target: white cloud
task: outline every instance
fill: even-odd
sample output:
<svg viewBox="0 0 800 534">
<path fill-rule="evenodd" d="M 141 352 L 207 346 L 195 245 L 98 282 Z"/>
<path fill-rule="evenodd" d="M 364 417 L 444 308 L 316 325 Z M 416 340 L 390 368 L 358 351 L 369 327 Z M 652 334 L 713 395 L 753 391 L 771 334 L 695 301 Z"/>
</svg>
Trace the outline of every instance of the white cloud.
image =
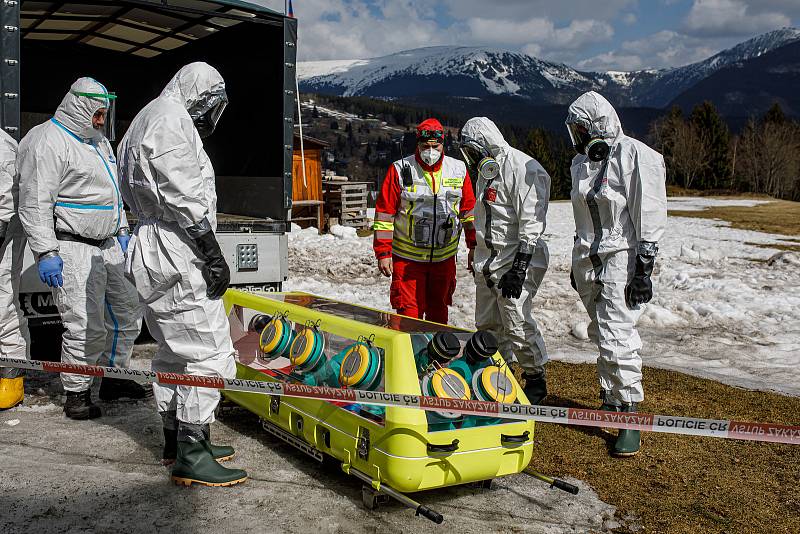
<svg viewBox="0 0 800 534">
<path fill-rule="evenodd" d="M 611 20 L 624 10 L 638 5 L 638 0 L 506 0 L 493 2 L 485 0 L 442 0 L 454 17 L 463 19 L 473 17 L 520 19 L 524 20 L 537 17 L 560 21 L 571 20 L 575 18 L 589 18 L 597 20 Z"/>
<path fill-rule="evenodd" d="M 555 50 L 559 49 L 576 50 L 588 45 L 608 41 L 614 34 L 614 30 L 608 23 L 594 20 L 574 20 L 567 26 L 557 28 L 551 20 L 543 18 L 535 18 L 517 21 L 504 19 L 470 18 L 465 22 L 475 42 L 484 43 L 520 45 L 537 45 L 543 50 Z"/>
<path fill-rule="evenodd" d="M 720 37 L 747 36 L 791 25 L 791 18 L 781 12 L 753 10 L 748 4 L 741 0 L 695 0 L 689 12 L 684 21 L 685 32 L 690 35 L 704 37 Z"/>
<path fill-rule="evenodd" d="M 298 20 L 298 56 L 299 60 L 349 59 L 374 57 L 412 48 L 445 44 L 456 44 L 456 35 L 441 30 L 433 12 L 423 0 L 304 0 L 294 2 L 294 13 Z M 251 0 L 281 12 L 283 11 L 283 0 Z"/>
<path fill-rule="evenodd" d="M 627 13 L 626 14 L 622 16 L 622 22 L 627 25 L 632 25 L 636 23 L 638 19 L 635 13 Z"/>
<path fill-rule="evenodd" d="M 623 42 L 618 50 L 605 53 L 580 61 L 577 66 L 582 69 L 589 70 L 635 70 L 647 68 L 664 68 L 684 65 L 705 59 L 720 50 L 722 46 L 716 46 L 708 40 L 691 37 L 673 31 L 665 30 L 653 34 L 645 38 Z"/>
</svg>

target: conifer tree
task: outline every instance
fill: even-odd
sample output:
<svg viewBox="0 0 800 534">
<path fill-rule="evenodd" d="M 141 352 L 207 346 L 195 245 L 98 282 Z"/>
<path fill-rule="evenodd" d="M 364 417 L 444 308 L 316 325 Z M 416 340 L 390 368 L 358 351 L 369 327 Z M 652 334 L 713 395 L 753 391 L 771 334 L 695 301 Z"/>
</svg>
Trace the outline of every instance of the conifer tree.
<svg viewBox="0 0 800 534">
<path fill-rule="evenodd" d="M 717 189 L 731 187 L 730 133 L 728 128 L 711 101 L 705 101 L 694 108 L 689 119 L 707 144 L 708 164 L 696 181 L 696 186 L 701 189 Z"/>
</svg>

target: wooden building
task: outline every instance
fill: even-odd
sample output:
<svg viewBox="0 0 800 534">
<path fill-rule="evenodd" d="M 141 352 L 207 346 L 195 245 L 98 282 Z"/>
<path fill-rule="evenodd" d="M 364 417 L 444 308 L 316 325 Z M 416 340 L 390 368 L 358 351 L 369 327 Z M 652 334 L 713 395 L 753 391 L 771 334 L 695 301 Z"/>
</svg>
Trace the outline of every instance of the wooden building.
<svg viewBox="0 0 800 534">
<path fill-rule="evenodd" d="M 293 207 L 291 220 L 302 227 L 315 226 L 322 232 L 324 223 L 323 207 L 322 178 L 323 151 L 329 147 L 328 142 L 307 136 L 303 136 L 303 156 L 301 159 L 300 136 L 295 133 L 293 145 L 292 190 Z M 303 177 L 303 158 L 305 162 L 305 184 Z"/>
</svg>

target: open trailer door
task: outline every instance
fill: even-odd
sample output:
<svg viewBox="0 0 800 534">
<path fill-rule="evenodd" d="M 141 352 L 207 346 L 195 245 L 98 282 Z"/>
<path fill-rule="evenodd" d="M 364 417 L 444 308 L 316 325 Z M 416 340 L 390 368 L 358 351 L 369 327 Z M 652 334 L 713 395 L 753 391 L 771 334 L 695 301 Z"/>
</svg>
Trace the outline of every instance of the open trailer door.
<svg viewBox="0 0 800 534">
<path fill-rule="evenodd" d="M 259 5 L 237 0 L 137 0 L 48 2 L 4 0 L 1 6 L 0 119 L 4 128 L 18 140 L 32 127 L 49 119 L 73 81 L 81 76 L 93 76 L 117 94 L 117 140 L 121 139 L 135 114 L 159 93 L 179 68 L 193 61 L 205 61 L 221 71 L 230 101 L 214 135 L 203 141 L 217 175 L 218 212 L 222 214 L 217 236 L 230 265 L 233 287 L 278 290 L 288 274 L 286 233 L 289 229 L 292 197 L 292 154 L 294 123 L 297 20 Z M 21 302 L 32 324 L 60 322 L 49 291 L 39 281 L 32 255 L 27 250 L 21 285 Z"/>
</svg>

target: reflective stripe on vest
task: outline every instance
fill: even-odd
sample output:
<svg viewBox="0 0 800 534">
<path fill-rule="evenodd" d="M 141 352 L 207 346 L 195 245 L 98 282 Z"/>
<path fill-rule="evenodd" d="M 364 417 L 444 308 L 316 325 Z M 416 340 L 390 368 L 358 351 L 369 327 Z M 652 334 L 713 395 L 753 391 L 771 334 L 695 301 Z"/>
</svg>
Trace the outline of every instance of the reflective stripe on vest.
<svg viewBox="0 0 800 534">
<path fill-rule="evenodd" d="M 414 155 L 395 162 L 401 195 L 400 206 L 394 218 L 394 228 L 392 248 L 395 255 L 414 261 L 442 261 L 456 255 L 462 227 L 462 222 L 459 211 L 462 198 L 462 189 L 466 174 L 466 168 L 462 162 L 445 156 L 439 171 L 433 173 L 424 171 L 416 161 Z M 403 166 L 411 167 L 412 185 L 403 186 L 402 173 Z"/>
</svg>

